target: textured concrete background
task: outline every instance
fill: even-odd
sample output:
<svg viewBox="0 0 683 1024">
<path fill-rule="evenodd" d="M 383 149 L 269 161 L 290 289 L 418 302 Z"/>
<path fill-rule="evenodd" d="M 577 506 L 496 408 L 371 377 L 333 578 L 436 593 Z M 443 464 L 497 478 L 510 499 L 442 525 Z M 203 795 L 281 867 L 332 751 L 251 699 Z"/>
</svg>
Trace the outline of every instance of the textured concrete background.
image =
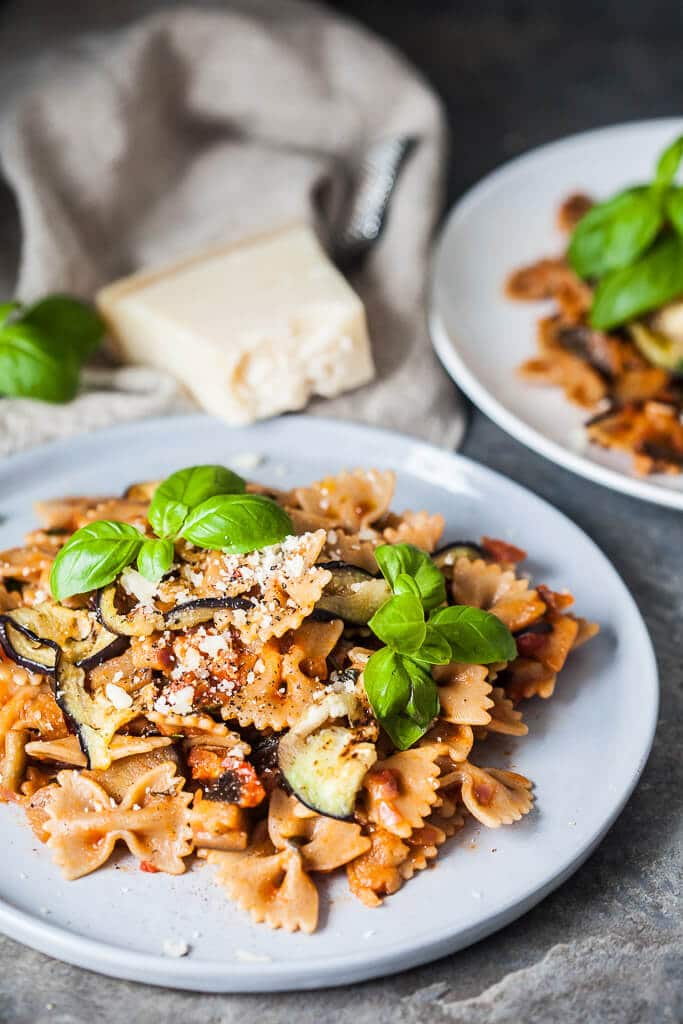
<svg viewBox="0 0 683 1024">
<path fill-rule="evenodd" d="M 596 853 L 571 880 L 518 922 L 466 951 L 397 977 L 340 990 L 276 996 L 197 996 L 112 981 L 56 962 L 0 938 L 0 1023 L 5 1024 L 128 1024 L 182 1021 L 194 1024 L 271 1024 L 295 1017 L 304 1024 L 329 1020 L 339 1024 L 543 1024 L 560 1020 L 566 1024 L 676 1024 L 683 1021 L 683 920 L 681 901 L 683 818 L 683 711 L 681 653 L 683 646 L 683 535 L 681 514 L 619 496 L 561 470 L 512 441 L 480 414 L 475 412 L 463 452 L 507 474 L 558 506 L 593 537 L 617 566 L 635 596 L 653 636 L 662 680 L 662 711 L 654 751 L 635 796 Z M 606 2 L 547 0 L 446 3 L 357 0 L 336 5 L 367 22 L 399 45 L 435 84 L 447 102 L 454 137 L 450 189 L 452 198 L 502 159 L 564 134 L 612 122 L 681 112 L 683 19 L 679 0 L 649 0 L 648 4 Z M 57 22 L 59 5 L 50 0 L 0 3 L 0 43 L 15 21 L 41 14 Z M 136 5 L 120 0 L 92 0 L 82 8 L 84 26 L 97 23 L 99 11 L 112 5 L 132 11 Z"/>
</svg>

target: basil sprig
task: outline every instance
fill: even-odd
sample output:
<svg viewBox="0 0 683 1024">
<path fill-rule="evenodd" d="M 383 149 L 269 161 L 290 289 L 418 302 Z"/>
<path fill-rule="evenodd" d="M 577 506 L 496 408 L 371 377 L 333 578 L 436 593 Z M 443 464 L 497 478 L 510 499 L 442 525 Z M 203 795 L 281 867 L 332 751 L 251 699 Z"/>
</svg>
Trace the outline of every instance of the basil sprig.
<svg viewBox="0 0 683 1024">
<path fill-rule="evenodd" d="M 431 674 L 431 666 L 453 662 L 484 664 L 512 660 L 517 654 L 515 641 L 506 626 L 492 614 L 477 608 L 466 606 L 445 606 L 446 593 L 444 576 L 426 553 L 410 544 L 378 546 L 375 553 L 380 570 L 393 590 L 393 596 L 384 603 L 367 624 L 385 646 L 373 653 L 366 664 L 363 677 L 367 695 L 377 719 L 398 749 L 407 749 L 423 736 L 439 712 L 438 688 Z"/>
<path fill-rule="evenodd" d="M 199 547 L 222 550 L 229 553 L 243 553 L 280 542 L 293 530 L 289 517 L 275 502 L 263 496 L 245 493 L 245 482 L 230 470 L 220 466 L 198 466 L 179 471 L 162 482 L 153 495 L 148 515 L 157 536 L 150 538 L 131 525 L 114 521 L 96 521 L 76 531 L 59 552 L 52 567 L 50 582 L 53 595 L 57 601 L 108 585 L 127 567 L 136 562 L 139 573 L 156 583 L 173 565 L 175 540 L 182 537 Z"/>
<path fill-rule="evenodd" d="M 78 390 L 81 365 L 98 347 L 104 331 L 104 324 L 92 307 L 70 296 L 52 295 L 27 308 L 15 302 L 0 303 L 0 394 L 38 399 L 49 402 L 58 403 L 70 401 Z"/>
<path fill-rule="evenodd" d="M 572 233 L 568 251 L 569 263 L 580 277 L 596 281 L 596 288 L 589 317 L 592 326 L 600 330 L 611 330 L 676 298 L 683 293 L 683 190 L 674 183 L 683 159 L 683 135 L 673 141 L 659 157 L 652 183 L 628 189 L 592 207 L 581 219 Z"/>
</svg>

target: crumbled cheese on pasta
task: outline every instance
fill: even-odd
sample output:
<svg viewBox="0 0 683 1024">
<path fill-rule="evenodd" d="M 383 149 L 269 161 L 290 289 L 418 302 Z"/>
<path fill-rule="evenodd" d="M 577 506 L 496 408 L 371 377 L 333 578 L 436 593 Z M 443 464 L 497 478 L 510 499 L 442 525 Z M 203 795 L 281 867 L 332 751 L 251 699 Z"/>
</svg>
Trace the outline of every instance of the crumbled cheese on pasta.
<svg viewBox="0 0 683 1024">
<path fill-rule="evenodd" d="M 205 635 L 199 640 L 198 645 L 199 650 L 211 657 L 215 657 L 219 653 L 227 649 L 227 645 L 225 637 L 221 635 Z"/>
<path fill-rule="evenodd" d="M 188 685 L 179 689 L 173 690 L 168 690 L 155 701 L 154 708 L 157 712 L 164 714 L 168 713 L 182 715 L 187 715 L 192 713 L 194 704 L 195 690 L 193 686 Z"/>
<path fill-rule="evenodd" d="M 133 703 L 133 699 L 131 695 L 121 687 L 113 683 L 108 683 L 105 687 L 105 694 L 107 699 L 116 709 L 120 710 L 131 707 Z M 117 675 L 122 675 L 122 673 L 117 673 Z"/>
<path fill-rule="evenodd" d="M 129 567 L 122 572 L 120 578 L 120 582 L 126 592 L 137 599 L 140 604 L 148 607 L 153 605 L 155 596 L 157 592 L 158 584 L 148 580 L 140 573 L 136 570 Z"/>
</svg>

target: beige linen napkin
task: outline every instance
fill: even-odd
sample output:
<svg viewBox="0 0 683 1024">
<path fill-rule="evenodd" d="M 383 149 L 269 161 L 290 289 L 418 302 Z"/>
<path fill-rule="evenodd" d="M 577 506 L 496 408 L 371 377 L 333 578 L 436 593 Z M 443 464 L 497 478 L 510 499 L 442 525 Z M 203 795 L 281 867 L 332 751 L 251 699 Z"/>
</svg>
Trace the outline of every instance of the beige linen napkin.
<svg viewBox="0 0 683 1024">
<path fill-rule="evenodd" d="M 426 333 L 424 295 L 430 242 L 440 205 L 445 136 L 443 116 L 437 98 L 405 61 L 371 34 L 323 9 L 292 0 L 194 5 L 112 2 L 43 4 L 24 0 L 4 6 L 0 30 L 4 54 L 22 53 L 22 58 L 0 72 L 0 144 L 0 279 L 5 295 L 30 300 L 55 290 L 89 296 L 103 283 L 144 266 L 163 264 L 211 242 L 231 240 L 299 217 L 311 222 L 328 245 L 344 204 L 353 194 L 356 169 L 368 147 L 380 139 L 413 134 L 420 140 L 402 170 L 382 237 L 352 281 L 367 305 L 378 377 L 371 385 L 332 401 L 315 400 L 308 408 L 317 413 L 353 418 L 406 431 L 449 446 L 459 443 L 463 416 L 454 386 L 437 364 Z M 55 407 L 27 401 L 0 399 L 0 453 L 120 420 L 188 408 L 175 382 L 144 371 L 125 370 L 87 373 L 83 393 L 69 406 Z"/>
</svg>

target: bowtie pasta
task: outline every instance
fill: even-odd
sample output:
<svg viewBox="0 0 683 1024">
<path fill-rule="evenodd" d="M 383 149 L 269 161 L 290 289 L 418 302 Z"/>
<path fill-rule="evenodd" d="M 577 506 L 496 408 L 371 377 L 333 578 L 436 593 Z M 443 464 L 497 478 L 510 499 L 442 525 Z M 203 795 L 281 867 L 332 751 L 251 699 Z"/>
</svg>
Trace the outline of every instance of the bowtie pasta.
<svg viewBox="0 0 683 1024">
<path fill-rule="evenodd" d="M 570 612 L 572 596 L 534 585 L 517 571 L 525 552 L 494 538 L 439 546 L 445 522 L 439 513 L 390 511 L 395 476 L 389 471 L 355 470 L 283 493 L 249 484 L 250 491 L 269 495 L 287 510 L 296 532 L 279 544 L 247 555 L 230 555 L 176 541 L 172 569 L 150 590 L 128 569 L 113 586 L 55 604 L 48 584 L 53 559 L 75 530 L 97 519 L 110 518 L 147 530 L 146 514 L 154 484 L 133 485 L 123 498 L 67 498 L 39 504 L 40 527 L 28 535 L 25 546 L 0 553 L 0 796 L 24 807 L 30 825 L 69 880 L 104 867 L 116 845 L 124 844 L 143 870 L 183 874 L 193 856 L 205 861 L 225 896 L 258 922 L 292 931 L 314 932 L 318 921 L 318 879 L 344 869 L 354 896 L 372 908 L 429 865 L 470 818 L 491 829 L 517 821 L 533 808 L 531 781 L 513 771 L 486 766 L 488 735 L 524 736 L 523 700 L 550 697 L 569 653 L 598 630 Z M 396 749 L 374 714 L 364 687 L 364 666 L 379 644 L 362 605 L 387 598 L 373 553 L 381 544 L 410 544 L 431 554 L 446 583 L 447 603 L 485 609 L 504 623 L 516 638 L 517 658 L 488 665 L 452 663 L 432 667 L 439 708 L 425 734 L 409 749 Z M 326 787 L 349 787 L 351 813 L 332 815 Z M 180 623 L 168 617 L 180 606 L 202 612 Z M 97 759 L 88 744 L 97 732 Z"/>
</svg>

